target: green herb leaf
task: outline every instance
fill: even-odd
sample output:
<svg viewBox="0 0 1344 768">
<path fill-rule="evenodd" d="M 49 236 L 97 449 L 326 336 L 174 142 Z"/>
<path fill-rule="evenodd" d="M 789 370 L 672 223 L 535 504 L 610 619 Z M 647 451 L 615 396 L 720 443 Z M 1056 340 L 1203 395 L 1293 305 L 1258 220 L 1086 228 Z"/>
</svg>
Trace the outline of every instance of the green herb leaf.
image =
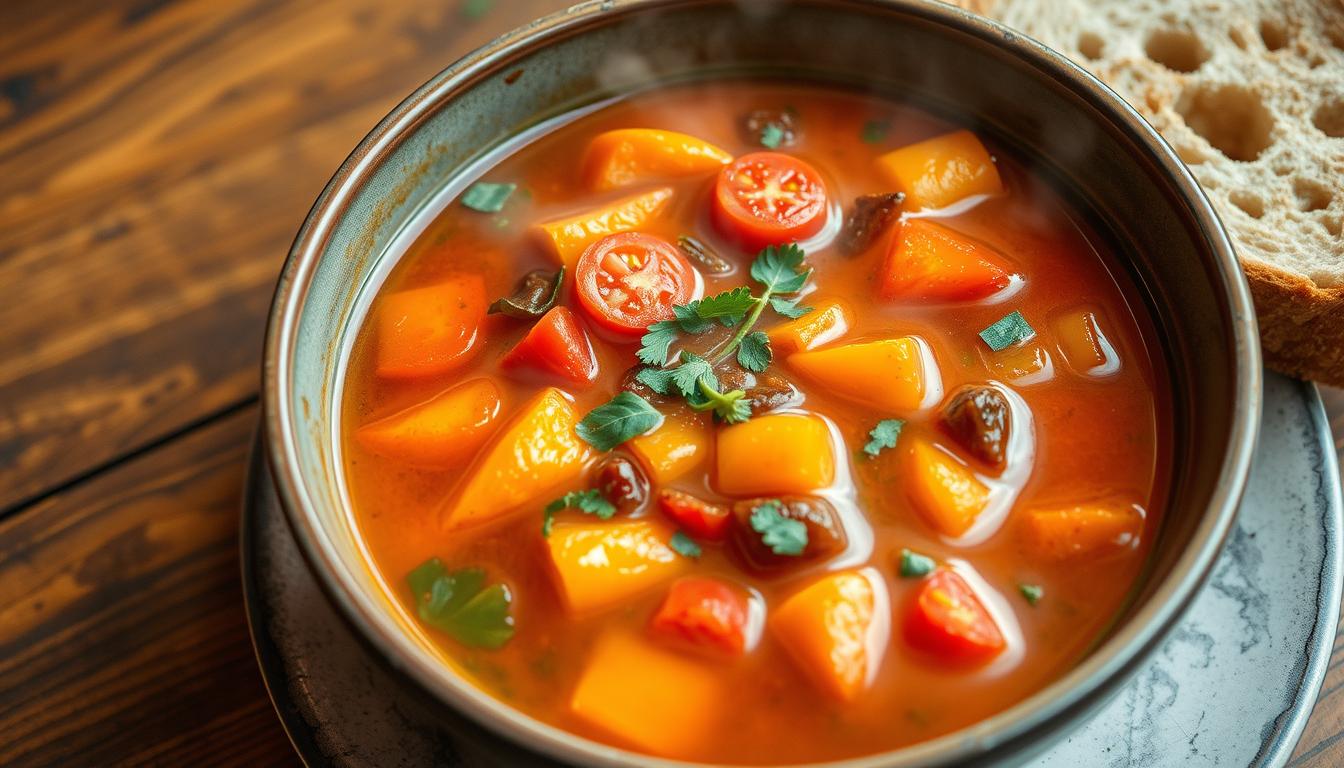
<svg viewBox="0 0 1344 768">
<path fill-rule="evenodd" d="M 485 213 L 497 213 L 502 210 L 506 202 L 516 189 L 517 185 L 512 183 L 499 184 L 495 183 L 477 182 L 467 189 L 461 198 L 461 204 L 470 209 Z"/>
<path fill-rule="evenodd" d="M 885 419 L 878 422 L 869 433 L 869 440 L 863 448 L 864 453 L 871 457 L 875 457 L 885 448 L 894 448 L 905 422 L 900 419 Z"/>
<path fill-rule="evenodd" d="M 608 451 L 634 437 L 645 433 L 657 426 L 662 421 L 662 415 L 644 399 L 628 391 L 623 391 L 608 402 L 590 411 L 578 425 L 576 431 L 581 438 L 600 451 Z"/>
<path fill-rule="evenodd" d="M 775 149 L 779 147 L 785 136 L 783 129 L 778 125 L 774 123 L 767 123 L 762 130 L 759 139 L 759 143 L 763 146 L 770 149 Z"/>
<path fill-rule="evenodd" d="M 932 558 L 903 548 L 900 553 L 899 574 L 902 578 L 918 578 L 929 574 L 935 569 L 936 563 Z"/>
<path fill-rule="evenodd" d="M 1011 346 L 1025 342 L 1035 337 L 1036 332 L 1019 311 L 1014 311 L 991 325 L 979 333 L 980 337 L 991 350 L 996 352 L 1001 351 Z"/>
<path fill-rule="evenodd" d="M 655 366 L 661 366 L 666 365 L 671 345 L 677 339 L 679 328 L 677 321 L 666 320 L 657 322 L 649 326 L 646 332 L 641 338 L 641 347 L 636 353 L 636 357 L 645 364 Z"/>
<path fill-rule="evenodd" d="M 555 305 L 564 279 L 565 270 L 563 266 L 553 274 L 545 270 L 535 270 L 524 276 L 510 296 L 498 299 L 489 306 L 488 314 L 498 313 L 519 319 L 538 319 Z"/>
<path fill-rule="evenodd" d="M 1030 605 L 1034 606 L 1044 597 L 1044 591 L 1042 587 L 1038 585 L 1026 584 L 1019 584 L 1018 588 L 1020 593 L 1027 601 Z"/>
<path fill-rule="evenodd" d="M 516 632 L 510 610 L 513 594 L 503 583 L 485 586 L 486 576 L 483 570 L 474 567 L 448 573 L 439 558 L 432 558 L 408 574 L 407 579 L 416 603 L 418 615 L 424 623 L 446 633 L 465 645 L 494 649 L 503 646 Z"/>
<path fill-rule="evenodd" d="M 891 127 L 890 121 L 884 120 L 870 120 L 864 123 L 861 135 L 864 142 L 873 144 L 880 143 L 885 140 Z"/>
<path fill-rule="evenodd" d="M 474 20 L 479 19 L 486 15 L 492 8 L 494 4 L 494 0 L 463 0 L 460 9 L 461 14 L 466 18 Z"/>
<path fill-rule="evenodd" d="M 652 367 L 643 367 L 635 375 L 636 380 L 644 384 L 659 394 L 666 395 L 673 394 L 674 386 L 672 379 L 675 369 L 671 369 Z"/>
<path fill-rule="evenodd" d="M 753 372 L 763 372 L 772 360 L 772 352 L 767 334 L 759 331 L 755 331 L 744 336 L 737 351 L 737 360 L 742 367 Z"/>
<path fill-rule="evenodd" d="M 560 498 L 554 500 L 547 505 L 545 509 L 547 513 L 554 514 L 565 509 L 577 509 L 585 513 L 594 515 L 600 519 L 607 520 L 615 515 L 616 509 L 601 493 L 597 488 L 580 491 L 570 491 Z"/>
<path fill-rule="evenodd" d="M 669 541 L 669 547 L 679 554 L 685 557 L 694 559 L 700 557 L 702 553 L 702 549 L 698 543 L 681 530 L 677 530 L 673 535 Z"/>
<path fill-rule="evenodd" d="M 808 535 L 806 525 L 800 521 L 784 517 L 779 502 L 771 500 L 763 503 L 751 510 L 750 523 L 753 530 L 762 535 L 762 542 L 776 554 L 790 556 L 797 556 L 803 553 L 808 543 Z"/>
<path fill-rule="evenodd" d="M 769 293 L 782 294 L 795 293 L 801 289 L 811 274 L 811 270 L 801 270 L 805 254 L 795 243 L 781 246 L 768 246 L 761 251 L 751 265 L 750 270 L 751 277 L 763 285 Z"/>
<path fill-rule="evenodd" d="M 814 307 L 804 306 L 797 306 L 802 299 L 798 297 L 771 296 L 769 301 L 771 306 L 775 312 L 789 319 L 796 319 L 810 313 Z"/>
<path fill-rule="evenodd" d="M 711 388 L 717 389 L 718 383 L 711 364 L 703 358 L 687 351 L 683 351 L 680 365 L 671 370 L 671 378 L 673 383 L 683 396 L 689 396 L 699 389 L 699 383 L 703 378 Z"/>
<path fill-rule="evenodd" d="M 730 327 L 740 322 L 755 305 L 757 301 L 747 286 L 741 286 L 713 296 L 688 303 L 683 308 L 694 314 L 697 321 L 716 319 L 725 327 Z M 708 329 L 707 325 L 700 330 L 692 330 L 683 319 L 682 307 L 674 307 L 674 312 L 681 323 L 683 330 L 689 333 L 698 333 Z"/>
<path fill-rule="evenodd" d="M 712 410 L 721 421 L 728 424 L 734 424 L 746 421 L 751 417 L 751 406 L 745 399 L 746 393 L 740 389 L 724 393 L 719 392 L 716 383 L 712 384 L 709 380 L 703 378 L 699 380 L 697 391 L 687 396 L 687 401 L 693 409 L 699 411 Z"/>
</svg>

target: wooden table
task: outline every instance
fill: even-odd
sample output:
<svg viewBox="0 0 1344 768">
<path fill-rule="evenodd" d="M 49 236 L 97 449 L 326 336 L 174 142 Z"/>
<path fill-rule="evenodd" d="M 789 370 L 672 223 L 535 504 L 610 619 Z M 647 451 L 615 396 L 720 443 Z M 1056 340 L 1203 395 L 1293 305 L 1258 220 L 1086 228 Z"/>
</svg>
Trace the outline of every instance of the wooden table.
<svg viewBox="0 0 1344 768">
<path fill-rule="evenodd" d="M 565 5 L 559 0 L 412 2 L 285 0 L 5 0 L 0 12 L 0 765 L 297 764 L 263 690 L 246 633 L 238 569 L 238 522 L 244 458 L 257 416 L 259 358 L 265 313 L 280 265 L 305 212 L 345 155 L 394 103 L 458 56 L 507 28 Z M 1336 660 L 1293 764 L 1316 766 L 1344 765 L 1344 643 L 1336 643 Z M 1344 392 L 1327 392 L 1336 436 L 1344 442 Z"/>
</svg>

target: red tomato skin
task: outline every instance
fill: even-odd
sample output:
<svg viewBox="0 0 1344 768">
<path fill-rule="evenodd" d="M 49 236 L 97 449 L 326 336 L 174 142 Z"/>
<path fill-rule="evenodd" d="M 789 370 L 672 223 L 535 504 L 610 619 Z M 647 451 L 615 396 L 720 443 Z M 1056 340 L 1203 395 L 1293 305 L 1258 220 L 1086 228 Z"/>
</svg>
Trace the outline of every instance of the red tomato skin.
<svg viewBox="0 0 1344 768">
<path fill-rule="evenodd" d="M 656 322 L 673 318 L 672 305 L 685 303 L 694 298 L 699 283 L 696 271 L 675 246 L 659 237 L 638 232 L 624 232 L 605 237 L 589 246 L 576 263 L 575 293 L 580 307 L 589 318 L 602 329 L 613 332 L 618 338 L 631 341 L 646 332 L 648 326 Z M 606 269 L 608 255 L 621 252 L 642 254 L 646 259 L 644 266 L 614 280 Z M 632 281 L 656 295 L 640 294 L 637 307 L 612 307 L 613 287 L 631 296 L 627 280 Z"/>
<path fill-rule="evenodd" d="M 687 576 L 673 583 L 666 598 L 649 625 L 654 632 L 689 642 L 694 646 L 735 656 L 745 653 L 749 612 L 748 599 L 744 591 L 720 580 L 703 577 Z"/>
<path fill-rule="evenodd" d="M 660 492 L 658 501 L 660 510 L 670 519 L 692 536 L 698 539 L 713 541 L 723 541 L 727 536 L 732 517 L 730 509 L 725 505 L 710 503 L 690 494 L 673 489 L 665 489 Z"/>
<path fill-rule="evenodd" d="M 757 152 L 742 156 L 721 171 L 715 185 L 711 215 L 712 221 L 722 235 L 750 253 L 771 245 L 779 245 L 804 240 L 818 233 L 824 226 L 829 216 L 828 195 L 820 173 L 805 161 L 786 154 L 774 152 Z M 744 172 L 768 183 L 783 174 L 792 173 L 802 177 L 802 189 L 800 205 L 786 216 L 755 210 L 739 197 L 737 180 Z"/>
<path fill-rule="evenodd" d="M 951 570 L 939 569 L 927 578 L 916 595 L 906 621 L 906 636 L 911 645 L 933 654 L 946 661 L 959 664 L 984 663 L 996 656 L 1005 648 L 1006 642 L 996 623 L 964 579 Z M 938 596 L 939 592 L 965 610 L 952 610 Z"/>
<path fill-rule="evenodd" d="M 599 367 L 590 340 L 571 311 L 562 305 L 548 311 L 502 359 L 501 366 L 510 369 L 528 369 L 551 375 L 580 386 L 590 386 L 598 375 Z"/>
</svg>

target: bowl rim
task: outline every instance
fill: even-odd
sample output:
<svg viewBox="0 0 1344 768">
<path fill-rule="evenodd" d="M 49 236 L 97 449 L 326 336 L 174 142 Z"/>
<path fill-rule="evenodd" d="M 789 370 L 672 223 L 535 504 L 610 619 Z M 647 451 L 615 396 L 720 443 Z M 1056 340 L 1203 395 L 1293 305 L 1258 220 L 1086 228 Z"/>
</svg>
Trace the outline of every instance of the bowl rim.
<svg viewBox="0 0 1344 768">
<path fill-rule="evenodd" d="M 1217 267 L 1230 317 L 1235 374 L 1232 422 L 1216 488 L 1187 549 L 1144 605 L 1109 638 L 1063 676 L 1009 708 L 962 729 L 900 749 L 830 762 L 801 764 L 811 768 L 872 768 L 902 765 L 939 765 L 994 757 L 996 753 L 1028 751 L 1037 737 L 1067 727 L 1066 713 L 1098 705 L 1141 664 L 1175 624 L 1207 578 L 1231 528 L 1245 486 L 1258 433 L 1262 380 L 1258 331 L 1251 296 L 1229 238 L 1209 200 L 1182 161 L 1151 125 L 1106 85 L 1067 58 L 1027 36 L 955 6 L 924 0 L 793 0 L 798 4 L 854 12 L 896 13 L 940 25 L 997 47 L 1089 104 L 1139 148 L 1180 195 Z M 729 4 L 733 0 L 589 0 L 512 30 L 455 61 L 396 106 L 355 148 L 322 191 L 300 228 L 281 271 L 268 320 L 262 366 L 262 417 L 267 456 L 286 519 L 319 584 L 343 616 L 385 661 L 437 699 L 479 724 L 534 751 L 569 762 L 590 765 L 700 766 L 704 763 L 659 758 L 593 741 L 540 721 L 494 698 L 412 643 L 373 596 L 360 590 L 335 563 L 339 558 L 315 514 L 300 471 L 289 400 L 299 320 L 320 255 L 359 190 L 394 148 L 438 107 L 521 55 L 614 16 L 656 12 L 662 8 Z"/>
</svg>

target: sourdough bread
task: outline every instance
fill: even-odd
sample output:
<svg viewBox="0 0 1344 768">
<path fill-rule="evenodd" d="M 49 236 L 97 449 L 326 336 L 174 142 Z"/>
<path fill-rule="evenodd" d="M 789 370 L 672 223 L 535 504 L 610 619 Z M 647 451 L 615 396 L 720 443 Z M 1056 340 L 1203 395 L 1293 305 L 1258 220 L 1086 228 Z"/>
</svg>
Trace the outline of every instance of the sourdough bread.
<svg viewBox="0 0 1344 768">
<path fill-rule="evenodd" d="M 1344 0 L 962 0 L 961 6 L 994 17 L 1065 54 L 1109 84 L 1159 130 L 1200 181 L 1233 238 L 1256 302 L 1266 362 L 1280 372 L 1344 386 L 1344 37 Z"/>
</svg>

